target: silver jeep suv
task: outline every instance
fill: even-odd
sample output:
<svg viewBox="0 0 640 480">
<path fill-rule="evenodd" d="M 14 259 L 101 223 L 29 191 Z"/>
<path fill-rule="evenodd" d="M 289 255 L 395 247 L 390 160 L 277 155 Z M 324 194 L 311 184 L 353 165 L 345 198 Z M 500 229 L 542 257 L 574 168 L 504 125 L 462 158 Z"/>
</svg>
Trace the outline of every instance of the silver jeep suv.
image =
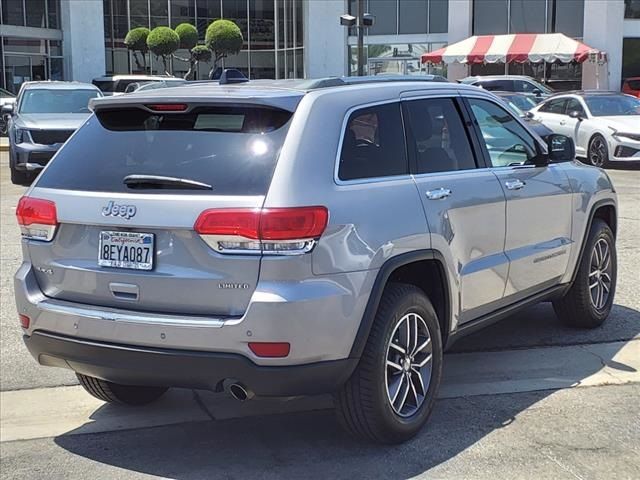
<svg viewBox="0 0 640 480">
<path fill-rule="evenodd" d="M 16 299 L 26 345 L 40 364 L 73 369 L 87 392 L 106 401 L 141 405 L 160 397 L 169 386 L 228 391 L 237 398 L 334 393 L 339 419 L 355 435 L 386 443 L 404 441 L 417 433 L 433 409 L 442 374 L 443 350 L 461 336 L 510 315 L 535 302 L 552 301 L 560 319 L 573 327 L 599 327 L 611 311 L 616 283 L 616 193 L 605 171 L 575 162 L 573 142 L 561 135 L 550 135 L 547 146 L 489 92 L 463 85 L 425 82 L 327 79 L 316 81 L 258 81 L 235 85 L 197 84 L 93 101 L 94 114 L 53 159 L 18 205 L 17 216 L 22 230 L 24 260 L 15 278 Z"/>
</svg>

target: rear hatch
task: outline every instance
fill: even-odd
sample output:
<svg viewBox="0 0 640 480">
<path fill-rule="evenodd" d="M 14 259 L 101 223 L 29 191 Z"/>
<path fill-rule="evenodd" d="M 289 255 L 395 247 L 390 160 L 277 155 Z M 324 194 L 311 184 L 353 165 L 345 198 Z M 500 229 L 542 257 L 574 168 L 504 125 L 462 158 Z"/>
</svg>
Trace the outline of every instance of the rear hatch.
<svg viewBox="0 0 640 480">
<path fill-rule="evenodd" d="M 28 197 L 47 201 L 43 205 L 53 205 L 57 225 L 50 241 L 32 240 L 27 242 L 27 250 L 43 294 L 52 298 L 92 305 L 143 311 L 192 315 L 239 316 L 245 311 L 258 279 L 261 254 L 229 255 L 217 251 L 193 228 L 201 214 L 208 209 L 261 208 L 292 116 L 291 111 L 265 104 L 229 103 L 228 99 L 223 103 L 143 103 L 103 102 L 89 120 L 60 151 L 38 180 Z"/>
</svg>

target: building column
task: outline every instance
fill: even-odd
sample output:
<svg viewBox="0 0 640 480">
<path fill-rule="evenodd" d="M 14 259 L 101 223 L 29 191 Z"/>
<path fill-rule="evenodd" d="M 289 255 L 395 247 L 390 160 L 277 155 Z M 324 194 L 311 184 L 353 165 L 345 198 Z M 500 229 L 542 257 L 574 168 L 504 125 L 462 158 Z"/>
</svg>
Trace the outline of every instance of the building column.
<svg viewBox="0 0 640 480">
<path fill-rule="evenodd" d="M 448 28 L 447 43 L 452 44 L 463 40 L 473 35 L 473 0 L 449 0 L 448 19 Z M 467 77 L 469 74 L 469 67 L 465 64 L 454 63 L 448 65 L 447 74 L 448 79 L 453 81 Z"/>
<path fill-rule="evenodd" d="M 304 5 L 306 10 L 304 16 L 305 26 L 304 30 L 305 70 L 307 78 L 316 78 L 330 76 L 342 76 L 347 75 L 347 28 L 340 25 L 340 15 L 347 13 L 347 2 L 343 0 L 305 0 Z"/>
<path fill-rule="evenodd" d="M 608 83 L 600 82 L 600 89 L 620 90 L 621 84 L 623 38 L 624 22 L 624 0 L 585 0 L 583 42 L 589 46 L 606 52 L 608 57 Z M 587 61 L 583 65 L 583 71 L 582 80 L 584 89 L 596 88 L 595 72 L 597 68 L 596 64 Z"/>
<path fill-rule="evenodd" d="M 103 0 L 61 0 L 61 23 L 63 35 L 63 52 L 65 59 L 65 80 L 89 82 L 94 78 L 105 74 L 105 48 Z"/>
</svg>

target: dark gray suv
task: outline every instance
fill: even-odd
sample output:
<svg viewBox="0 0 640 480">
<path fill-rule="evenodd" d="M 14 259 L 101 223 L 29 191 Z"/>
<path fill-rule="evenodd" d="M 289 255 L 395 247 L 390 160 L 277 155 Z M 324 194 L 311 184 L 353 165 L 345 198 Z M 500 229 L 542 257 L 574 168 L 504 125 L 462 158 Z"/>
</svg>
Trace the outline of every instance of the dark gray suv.
<svg viewBox="0 0 640 480">
<path fill-rule="evenodd" d="M 23 237 L 24 260 L 15 277 L 15 294 L 26 345 L 40 364 L 73 369 L 88 393 L 111 403 L 142 404 L 158 398 L 169 386 L 227 391 L 237 398 L 334 393 L 340 422 L 354 434 L 380 442 L 401 442 L 416 434 L 432 412 L 441 378 L 444 349 L 459 338 L 535 302 L 552 301 L 561 321 L 578 328 L 597 328 L 610 313 L 616 285 L 616 193 L 605 171 L 573 161 L 573 143 L 564 136 L 551 135 L 545 144 L 492 93 L 465 85 L 404 81 L 349 83 L 338 78 L 319 81 L 250 82 L 236 85 L 197 84 L 95 100 L 93 115 L 61 150 L 18 204 L 17 215 Z"/>
</svg>

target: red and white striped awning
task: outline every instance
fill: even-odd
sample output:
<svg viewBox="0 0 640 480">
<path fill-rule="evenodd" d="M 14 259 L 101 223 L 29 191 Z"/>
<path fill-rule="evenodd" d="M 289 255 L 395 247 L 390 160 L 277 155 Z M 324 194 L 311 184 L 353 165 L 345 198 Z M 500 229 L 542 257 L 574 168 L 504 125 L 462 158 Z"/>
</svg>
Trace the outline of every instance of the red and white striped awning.
<svg viewBox="0 0 640 480">
<path fill-rule="evenodd" d="M 559 33 L 552 34 L 517 34 L 474 36 L 432 52 L 423 54 L 421 58 L 422 63 L 466 63 L 470 64 L 489 63 L 506 63 L 515 62 L 522 63 L 527 62 L 538 63 L 543 61 L 568 63 L 572 61 L 583 62 L 590 58 L 603 60 L 604 53 L 600 51 Z"/>
</svg>

